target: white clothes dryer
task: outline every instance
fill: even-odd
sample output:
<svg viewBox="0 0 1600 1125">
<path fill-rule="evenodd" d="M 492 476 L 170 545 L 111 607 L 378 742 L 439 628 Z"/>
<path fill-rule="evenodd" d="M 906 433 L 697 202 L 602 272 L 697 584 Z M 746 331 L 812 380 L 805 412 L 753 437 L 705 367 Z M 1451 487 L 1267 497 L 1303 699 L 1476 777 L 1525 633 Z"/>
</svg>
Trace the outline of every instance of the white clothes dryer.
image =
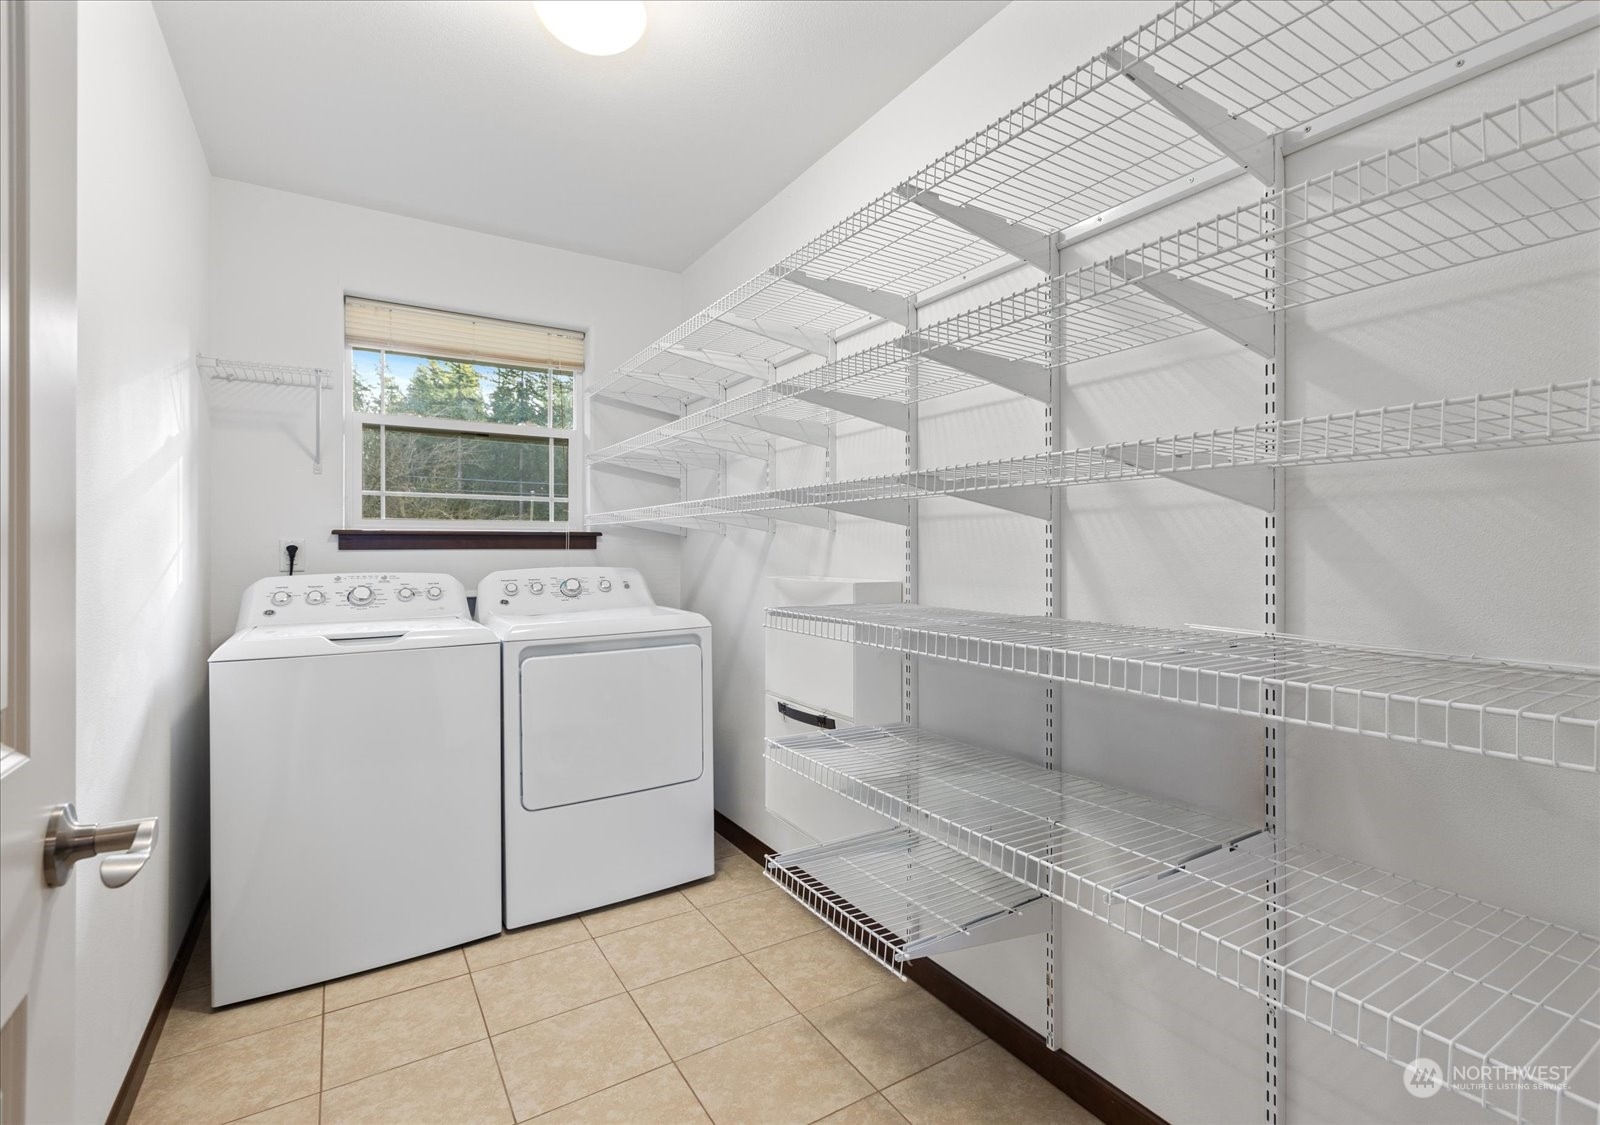
<svg viewBox="0 0 1600 1125">
<path fill-rule="evenodd" d="M 462 584 L 443 574 L 340 574 L 266 578 L 244 592 L 236 633 L 210 657 L 212 921 L 212 1003 L 228 1004 L 381 966 L 481 938 L 500 931 L 498 643 L 489 630 L 471 620 Z"/>
<path fill-rule="evenodd" d="M 637 570 L 558 566 L 491 573 L 478 586 L 476 616 L 501 640 L 501 694 L 503 711 L 504 917 L 508 929 L 585 911 L 709 876 L 714 870 L 710 624 L 700 615 L 656 605 Z"/>
</svg>

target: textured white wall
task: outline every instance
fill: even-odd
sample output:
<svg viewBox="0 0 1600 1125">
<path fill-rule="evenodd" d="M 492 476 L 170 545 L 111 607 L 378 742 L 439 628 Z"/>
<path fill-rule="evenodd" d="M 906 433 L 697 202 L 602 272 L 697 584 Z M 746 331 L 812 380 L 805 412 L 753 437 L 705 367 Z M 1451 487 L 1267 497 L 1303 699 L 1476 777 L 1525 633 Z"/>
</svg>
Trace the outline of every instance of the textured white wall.
<svg viewBox="0 0 1600 1125">
<path fill-rule="evenodd" d="M 194 361 L 203 317 L 208 169 L 153 12 L 146 0 L 79 6 L 79 291 L 77 652 L 78 810 L 92 821 L 159 815 L 162 838 L 140 877 L 120 890 L 109 891 L 86 863 L 74 879 L 77 910 L 77 1121 L 103 1121 L 123 1079 L 206 879 L 206 522 L 203 502 L 207 451 Z"/>
<path fill-rule="evenodd" d="M 1283 629 L 1327 638 L 1555 662 L 1600 663 L 1600 452 L 1593 445 L 1291 472 L 1283 558 Z M 1600 787 L 1594 778 L 1374 740 L 1289 730 L 1289 832 L 1311 844 L 1594 933 L 1600 926 Z M 1589 377 L 1600 354 L 1600 277 L 1593 238 L 1313 307 L 1290 316 L 1286 416 Z M 1013 3 L 687 271 L 692 305 L 715 299 L 1149 17 L 1158 5 Z M 1262 1117 L 1263 1005 L 1163 954 L 1069 911 L 1058 939 L 1058 1036 L 1063 1047 L 1172 1121 L 1258 1121 Z M 1069 490 L 1062 576 L 1068 616 L 1133 623 L 1261 626 L 1261 514 L 1179 484 L 1152 480 Z M 685 600 L 717 625 L 718 808 L 760 836 L 778 834 L 762 799 L 760 617 L 764 575 L 801 572 L 900 578 L 902 536 L 891 526 L 841 516 L 833 535 L 805 527 L 688 537 Z M 1258 821 L 1262 811 L 1260 724 L 1073 688 L 1062 693 L 1064 768 L 1142 792 Z M 1260 416 L 1262 363 L 1231 343 L 1204 333 L 1070 368 L 1066 424 L 1068 446 L 1248 423 Z M 1037 521 L 951 499 L 922 503 L 922 601 L 1030 614 L 1043 611 L 1043 537 Z M 1397 1068 L 1290 1019 L 1287 1120 L 1487 1121 L 1489 1117 L 1454 1095 L 1419 1103 L 1403 1093 Z M 1594 35 L 1539 54 L 1292 157 L 1290 183 L 1549 86 L 1594 64 Z M 1040 754 L 1041 688 L 967 670 L 924 664 L 921 724 L 1036 758 Z M 1040 451 L 1045 440 L 1038 406 L 999 392 L 973 392 L 927 404 L 920 429 L 925 466 Z M 1022 940 L 945 959 L 945 963 L 1036 1028 L 1042 1024 L 1042 942 Z M 1083 262 L 1250 200 L 1256 189 L 1240 180 L 1072 251 Z M 840 438 L 840 478 L 897 469 L 900 443 L 865 427 Z M 818 479 L 812 450 L 781 449 L 773 474 L 780 485 Z M 747 467 L 737 487 L 761 487 L 760 473 Z"/>
<path fill-rule="evenodd" d="M 682 281 L 678 275 L 217 178 L 213 180 L 206 353 L 225 358 L 328 368 L 344 378 L 343 294 L 350 293 L 587 330 L 592 370 L 607 371 L 680 318 Z M 298 538 L 306 544 L 297 569 L 322 573 L 351 568 L 451 572 L 472 590 L 483 575 L 496 569 L 557 563 L 637 566 L 662 604 L 677 604 L 679 552 L 675 539 L 625 533 L 603 536 L 599 552 L 455 551 L 339 552 L 330 531 L 345 524 L 342 392 L 334 390 L 323 397 L 324 472 L 314 476 L 309 451 L 312 438 L 312 392 L 238 385 L 210 388 L 213 444 L 211 504 L 211 637 L 217 643 L 231 633 L 240 595 L 249 583 L 276 570 L 279 538 Z M 593 422 L 596 441 L 607 442 L 649 423 L 604 406 Z M 606 507 L 623 507 L 658 501 L 648 485 L 604 479 Z"/>
</svg>

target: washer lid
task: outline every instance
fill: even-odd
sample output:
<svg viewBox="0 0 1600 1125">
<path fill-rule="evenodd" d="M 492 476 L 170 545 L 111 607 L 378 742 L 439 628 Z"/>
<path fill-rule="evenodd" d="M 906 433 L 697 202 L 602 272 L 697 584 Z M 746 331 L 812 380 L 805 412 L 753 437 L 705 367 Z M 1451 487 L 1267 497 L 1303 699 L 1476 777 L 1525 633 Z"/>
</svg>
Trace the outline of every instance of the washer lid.
<svg viewBox="0 0 1600 1125">
<path fill-rule="evenodd" d="M 441 648 L 498 643 L 491 630 L 461 617 L 425 620 L 372 620 L 254 626 L 243 630 L 224 642 L 210 657 L 210 663 Z"/>
<path fill-rule="evenodd" d="M 483 604 L 480 599 L 480 619 L 501 640 L 590 638 L 709 629 L 710 622 L 701 615 L 668 607 L 652 606 L 599 610 L 584 610 L 528 616 L 483 612 Z"/>
</svg>

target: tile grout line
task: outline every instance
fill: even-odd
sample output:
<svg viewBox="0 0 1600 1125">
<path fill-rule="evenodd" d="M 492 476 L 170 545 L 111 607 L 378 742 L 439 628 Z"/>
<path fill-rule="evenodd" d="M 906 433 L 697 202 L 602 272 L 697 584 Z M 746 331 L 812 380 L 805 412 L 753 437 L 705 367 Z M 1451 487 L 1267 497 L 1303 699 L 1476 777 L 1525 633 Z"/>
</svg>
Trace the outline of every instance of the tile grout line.
<svg viewBox="0 0 1600 1125">
<path fill-rule="evenodd" d="M 477 990 L 476 982 L 472 975 L 470 964 L 466 958 L 464 945 L 460 949 L 463 962 L 467 967 L 467 978 L 473 994 L 474 1002 L 478 1009 L 480 1021 L 485 1031 L 486 1038 L 500 1083 L 505 1102 L 513 1123 L 517 1121 L 516 1109 L 510 1095 L 507 1082 L 499 1061 L 498 1053 L 495 1047 L 493 1035 L 489 1032 L 486 1014 L 483 1010 L 481 998 Z"/>
</svg>

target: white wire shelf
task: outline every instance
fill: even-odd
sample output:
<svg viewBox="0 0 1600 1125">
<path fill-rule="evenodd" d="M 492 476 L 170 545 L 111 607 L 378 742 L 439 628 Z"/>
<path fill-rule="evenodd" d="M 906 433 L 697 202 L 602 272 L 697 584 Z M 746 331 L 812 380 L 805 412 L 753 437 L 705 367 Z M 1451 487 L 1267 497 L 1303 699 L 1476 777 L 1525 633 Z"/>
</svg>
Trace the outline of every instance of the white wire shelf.
<svg viewBox="0 0 1600 1125">
<path fill-rule="evenodd" d="M 206 378 L 206 385 L 213 389 L 212 403 L 218 402 L 217 390 L 227 385 L 252 385 L 309 389 L 317 392 L 311 409 L 313 436 L 310 452 L 314 474 L 322 474 L 322 394 L 334 386 L 331 374 L 324 369 L 225 359 L 201 355 L 196 357 L 197 368 Z"/>
<path fill-rule="evenodd" d="M 1517 1121 L 1594 1121 L 1600 1106 L 1600 943 L 1591 935 L 1531 918 L 1333 855 L 1280 841 L 1256 830 L 905 726 L 851 728 L 768 741 L 768 760 L 871 809 L 980 864 L 1129 934 L 1254 996 L 1278 995 L 1279 1006 L 1323 1030 L 1402 1066 L 1421 1056 L 1442 1063 L 1447 1078 L 1455 1066 L 1511 1068 L 1520 1088 L 1456 1086 L 1457 1092 Z"/>
<path fill-rule="evenodd" d="M 952 208 L 978 208 L 1021 239 L 1049 237 L 1167 188 L 1237 165 L 1221 149 L 1150 98 L 1134 78 L 1152 74 L 1224 109 L 1238 129 L 1269 136 L 1321 117 L 1571 6 L 1558 0 L 1438 0 L 1307 3 L 1290 0 L 1185 0 L 632 357 L 609 377 L 592 381 L 588 393 L 679 404 L 721 395 L 726 387 L 809 351 L 824 354 L 816 341 L 881 315 L 882 301 L 901 303 L 999 261 L 1024 260 L 951 220 Z M 846 283 L 878 296 L 874 312 L 801 282 Z"/>
<path fill-rule="evenodd" d="M 330 373 L 323 369 L 281 365 L 198 356 L 197 366 L 209 379 L 225 383 L 233 382 L 314 389 L 328 389 L 332 386 Z"/>
<path fill-rule="evenodd" d="M 1600 671 L 1351 646 L 1287 636 L 1108 624 L 902 604 L 769 608 L 767 628 L 1118 691 L 1276 722 L 1355 733 L 1540 765 L 1595 773 L 1600 752 Z M 1267 694 L 1275 692 L 1277 715 L 1268 715 Z"/>
<path fill-rule="evenodd" d="M 767 875 L 821 920 L 903 980 L 903 963 L 923 956 L 1044 931 L 1050 925 L 1047 904 L 1041 893 L 916 833 L 896 828 L 766 858 Z"/>
<path fill-rule="evenodd" d="M 1276 301 L 1290 308 L 1600 230 L 1600 71 L 1574 81 L 1276 193 L 1266 198 L 900 338 L 711 406 L 591 453 L 590 462 L 654 460 L 701 448 L 716 435 L 773 419 L 831 425 L 839 419 L 829 395 L 845 394 L 890 408 L 984 385 L 986 379 L 953 365 L 975 356 L 1046 374 L 1050 364 L 1082 361 L 1210 328 L 1250 346 L 1270 322 L 1263 254 L 1277 249 L 1283 255 Z"/>
<path fill-rule="evenodd" d="M 1167 477 L 1183 481 L 1187 474 L 1398 459 L 1600 440 L 1600 378 L 1575 382 L 1382 407 L 1161 438 L 1102 444 L 1078 449 L 906 473 L 713 497 L 589 515 L 595 526 L 714 521 L 722 516 L 771 514 L 805 508 L 855 511 L 884 518 L 883 503 L 945 495 L 982 499 L 990 493 L 1046 492 L 1052 488 L 1113 481 Z"/>
</svg>

